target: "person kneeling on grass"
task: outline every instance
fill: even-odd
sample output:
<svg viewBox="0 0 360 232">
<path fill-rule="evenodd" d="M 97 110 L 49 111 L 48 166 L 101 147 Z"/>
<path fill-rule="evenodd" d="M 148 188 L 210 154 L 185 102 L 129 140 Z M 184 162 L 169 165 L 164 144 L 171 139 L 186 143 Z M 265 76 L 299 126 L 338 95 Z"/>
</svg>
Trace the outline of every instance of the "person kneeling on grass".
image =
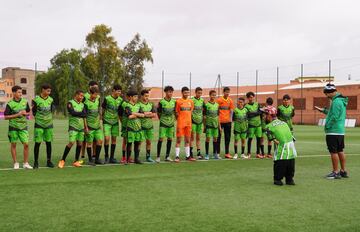
<svg viewBox="0 0 360 232">
<path fill-rule="evenodd" d="M 135 91 L 131 90 L 127 93 L 127 94 L 129 98 L 129 102 L 126 107 L 125 109 L 125 113 L 128 118 L 127 125 L 127 134 L 126 138 L 127 144 L 127 161 L 124 163 L 127 164 L 132 163 L 130 162 L 132 146 L 133 142 L 134 144 L 134 152 L 135 156 L 134 163 L 137 164 L 142 164 L 142 163 L 139 158 L 141 141 L 142 142 L 144 140 L 144 136 L 143 131 L 141 126 L 141 122 L 140 118 L 144 118 L 145 114 L 141 112 L 141 108 L 139 103 L 137 103 L 138 99 L 138 95 Z"/>
<path fill-rule="evenodd" d="M 79 161 L 82 144 L 84 140 L 84 131 L 87 130 L 86 119 L 86 112 L 83 100 L 84 95 L 82 90 L 76 90 L 74 99 L 70 100 L 67 105 L 67 109 L 69 114 L 69 143 L 65 147 L 63 155 L 61 160 L 59 161 L 58 166 L 60 168 L 64 168 L 66 158 L 71 149 L 75 142 L 77 143 L 75 156 L 75 160 L 73 163 L 73 167 L 80 167 L 82 166 Z"/>
<path fill-rule="evenodd" d="M 283 185 L 282 179 L 285 177 L 286 183 L 288 185 L 296 185 L 293 179 L 295 172 L 295 158 L 297 154 L 294 143 L 294 139 L 290 129 L 286 122 L 284 122 L 276 118 L 276 110 L 273 108 L 267 107 L 262 111 L 266 114 L 265 119 L 267 124 L 265 128 L 269 140 L 277 144 L 276 150 L 273 157 L 274 163 L 273 169 L 274 173 L 274 184 L 279 186 Z"/>
</svg>

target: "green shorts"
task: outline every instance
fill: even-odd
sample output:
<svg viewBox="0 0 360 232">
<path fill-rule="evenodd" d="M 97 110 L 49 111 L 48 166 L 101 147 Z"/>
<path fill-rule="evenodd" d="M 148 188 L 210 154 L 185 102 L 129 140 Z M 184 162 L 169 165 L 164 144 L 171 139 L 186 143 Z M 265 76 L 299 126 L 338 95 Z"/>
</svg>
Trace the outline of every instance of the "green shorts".
<svg viewBox="0 0 360 232">
<path fill-rule="evenodd" d="M 138 132 L 131 131 L 127 131 L 127 135 L 126 140 L 127 138 L 127 143 L 140 142 L 144 141 L 145 138 L 144 135 L 143 131 L 136 131 Z"/>
<path fill-rule="evenodd" d="M 121 137 L 125 138 L 127 135 L 127 129 L 126 125 L 122 124 L 121 129 Z"/>
<path fill-rule="evenodd" d="M 143 129 L 144 138 L 147 140 L 153 140 L 154 136 L 154 129 Z"/>
<path fill-rule="evenodd" d="M 88 133 L 85 134 L 85 138 L 86 142 L 90 143 L 94 141 L 100 141 L 104 139 L 103 132 L 101 129 L 96 129 L 98 130 L 89 130 Z"/>
<path fill-rule="evenodd" d="M 41 143 L 42 141 L 47 142 L 52 142 L 53 140 L 53 128 L 46 128 L 48 129 L 40 128 L 34 128 L 34 139 L 35 143 Z"/>
<path fill-rule="evenodd" d="M 247 137 L 250 138 L 255 138 L 253 137 L 261 138 L 263 133 L 262 132 L 262 127 L 260 126 L 256 127 L 250 127 L 248 128 L 248 132 Z"/>
<path fill-rule="evenodd" d="M 175 131 L 174 127 L 161 127 L 160 125 L 159 130 L 159 139 L 166 138 L 173 138 L 175 133 Z"/>
<path fill-rule="evenodd" d="M 67 133 L 69 133 L 69 142 L 74 142 L 78 141 L 79 142 L 83 142 L 84 140 L 84 134 L 86 134 L 82 131 L 77 131 L 71 130 Z"/>
<path fill-rule="evenodd" d="M 113 125 L 107 124 L 103 124 L 104 136 L 106 137 L 111 136 L 115 137 L 119 136 L 119 125 L 118 123 Z"/>
<path fill-rule="evenodd" d="M 192 133 L 201 134 L 203 131 L 203 124 L 197 124 L 193 123 L 192 126 Z"/>
<path fill-rule="evenodd" d="M 8 138 L 10 143 L 17 143 L 15 142 L 20 141 L 22 143 L 28 143 L 29 141 L 29 134 L 27 130 L 13 130 L 8 132 Z"/>
<path fill-rule="evenodd" d="M 235 132 L 234 135 L 234 139 L 237 141 L 241 139 L 246 139 L 247 137 L 247 132 L 240 132 L 242 133 Z"/>
<path fill-rule="evenodd" d="M 219 134 L 219 129 L 217 128 L 206 128 L 205 132 L 206 136 L 206 138 L 211 138 L 209 137 L 218 138 Z"/>
</svg>

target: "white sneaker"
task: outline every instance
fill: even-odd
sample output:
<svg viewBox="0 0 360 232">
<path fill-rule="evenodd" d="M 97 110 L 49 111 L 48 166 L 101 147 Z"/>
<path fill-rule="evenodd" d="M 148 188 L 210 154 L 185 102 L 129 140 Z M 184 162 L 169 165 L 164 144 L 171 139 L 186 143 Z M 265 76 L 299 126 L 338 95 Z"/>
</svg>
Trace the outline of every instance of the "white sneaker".
<svg viewBox="0 0 360 232">
<path fill-rule="evenodd" d="M 244 155 L 246 154 L 241 154 L 241 158 L 244 159 L 248 159 L 248 156 Z"/>
<path fill-rule="evenodd" d="M 13 169 L 14 168 L 15 170 L 19 169 L 19 163 L 18 162 L 14 163 Z"/>
<path fill-rule="evenodd" d="M 23 168 L 26 169 L 33 169 L 33 167 L 27 162 L 28 163 L 23 163 Z"/>
<path fill-rule="evenodd" d="M 167 162 L 173 162 L 173 161 L 170 157 L 166 157 L 165 160 Z"/>
<path fill-rule="evenodd" d="M 238 154 L 235 154 L 233 157 L 233 159 L 238 159 Z"/>
<path fill-rule="evenodd" d="M 157 157 L 156 160 L 157 163 L 160 163 L 161 159 L 160 161 L 160 157 Z"/>
</svg>

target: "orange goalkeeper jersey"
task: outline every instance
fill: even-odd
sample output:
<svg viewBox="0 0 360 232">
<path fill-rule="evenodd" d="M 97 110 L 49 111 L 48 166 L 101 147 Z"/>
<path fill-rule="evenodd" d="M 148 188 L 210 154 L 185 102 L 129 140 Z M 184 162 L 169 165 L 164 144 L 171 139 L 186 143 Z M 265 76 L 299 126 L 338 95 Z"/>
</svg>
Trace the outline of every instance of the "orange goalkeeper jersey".
<svg viewBox="0 0 360 232">
<path fill-rule="evenodd" d="M 226 123 L 231 122 L 231 110 L 235 109 L 233 101 L 229 96 L 226 100 L 224 97 L 220 97 L 217 101 L 217 102 L 219 105 L 219 117 L 220 123 Z"/>
<path fill-rule="evenodd" d="M 176 112 L 178 116 L 177 121 L 177 127 L 181 128 L 183 127 L 187 127 L 192 125 L 192 113 L 194 106 L 194 104 L 192 100 L 190 99 L 185 99 L 181 98 L 176 101 Z"/>
</svg>

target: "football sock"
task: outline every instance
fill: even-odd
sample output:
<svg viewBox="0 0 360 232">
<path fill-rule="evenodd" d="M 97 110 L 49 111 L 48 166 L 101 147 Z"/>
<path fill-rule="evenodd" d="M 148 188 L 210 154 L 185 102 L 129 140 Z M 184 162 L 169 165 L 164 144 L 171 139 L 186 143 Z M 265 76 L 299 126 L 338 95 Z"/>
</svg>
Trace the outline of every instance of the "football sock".
<svg viewBox="0 0 360 232">
<path fill-rule="evenodd" d="M 110 159 L 114 159 L 115 152 L 116 146 L 116 144 L 111 144 L 111 148 Z"/>
<path fill-rule="evenodd" d="M 185 153 L 187 158 L 190 157 L 190 147 L 186 146 L 188 147 L 185 147 Z"/>
<path fill-rule="evenodd" d="M 107 144 L 104 145 L 105 154 L 105 158 L 108 158 L 109 156 L 109 151 L 108 153 L 109 149 L 109 145 Z"/>
<path fill-rule="evenodd" d="M 34 150 L 34 162 L 37 163 L 38 162 L 39 152 L 40 147 L 41 143 L 35 143 Z"/>
<path fill-rule="evenodd" d="M 82 146 L 81 145 L 77 145 L 79 146 L 76 146 L 75 161 L 78 161 L 80 156 Z"/>
<path fill-rule="evenodd" d="M 180 151 L 180 147 L 175 147 L 175 153 L 176 157 L 179 157 Z"/>
<path fill-rule="evenodd" d="M 162 141 L 159 140 L 157 144 L 157 157 L 160 157 L 162 145 Z"/>
<path fill-rule="evenodd" d="M 166 149 L 166 157 L 169 157 L 171 149 L 172 144 L 172 140 L 167 140 Z"/>
<path fill-rule="evenodd" d="M 89 162 L 93 161 L 92 160 L 92 151 L 91 147 L 88 147 L 86 148 Z"/>
<path fill-rule="evenodd" d="M 50 161 L 51 160 L 52 150 L 52 146 L 51 142 L 46 142 L 46 146 L 47 160 Z"/>
<path fill-rule="evenodd" d="M 209 142 L 205 142 L 205 152 L 207 156 L 209 153 Z"/>
<path fill-rule="evenodd" d="M 62 161 L 63 159 L 65 161 L 67 156 L 70 151 L 71 148 L 67 146 L 65 146 L 64 152 L 62 157 Z"/>
</svg>

